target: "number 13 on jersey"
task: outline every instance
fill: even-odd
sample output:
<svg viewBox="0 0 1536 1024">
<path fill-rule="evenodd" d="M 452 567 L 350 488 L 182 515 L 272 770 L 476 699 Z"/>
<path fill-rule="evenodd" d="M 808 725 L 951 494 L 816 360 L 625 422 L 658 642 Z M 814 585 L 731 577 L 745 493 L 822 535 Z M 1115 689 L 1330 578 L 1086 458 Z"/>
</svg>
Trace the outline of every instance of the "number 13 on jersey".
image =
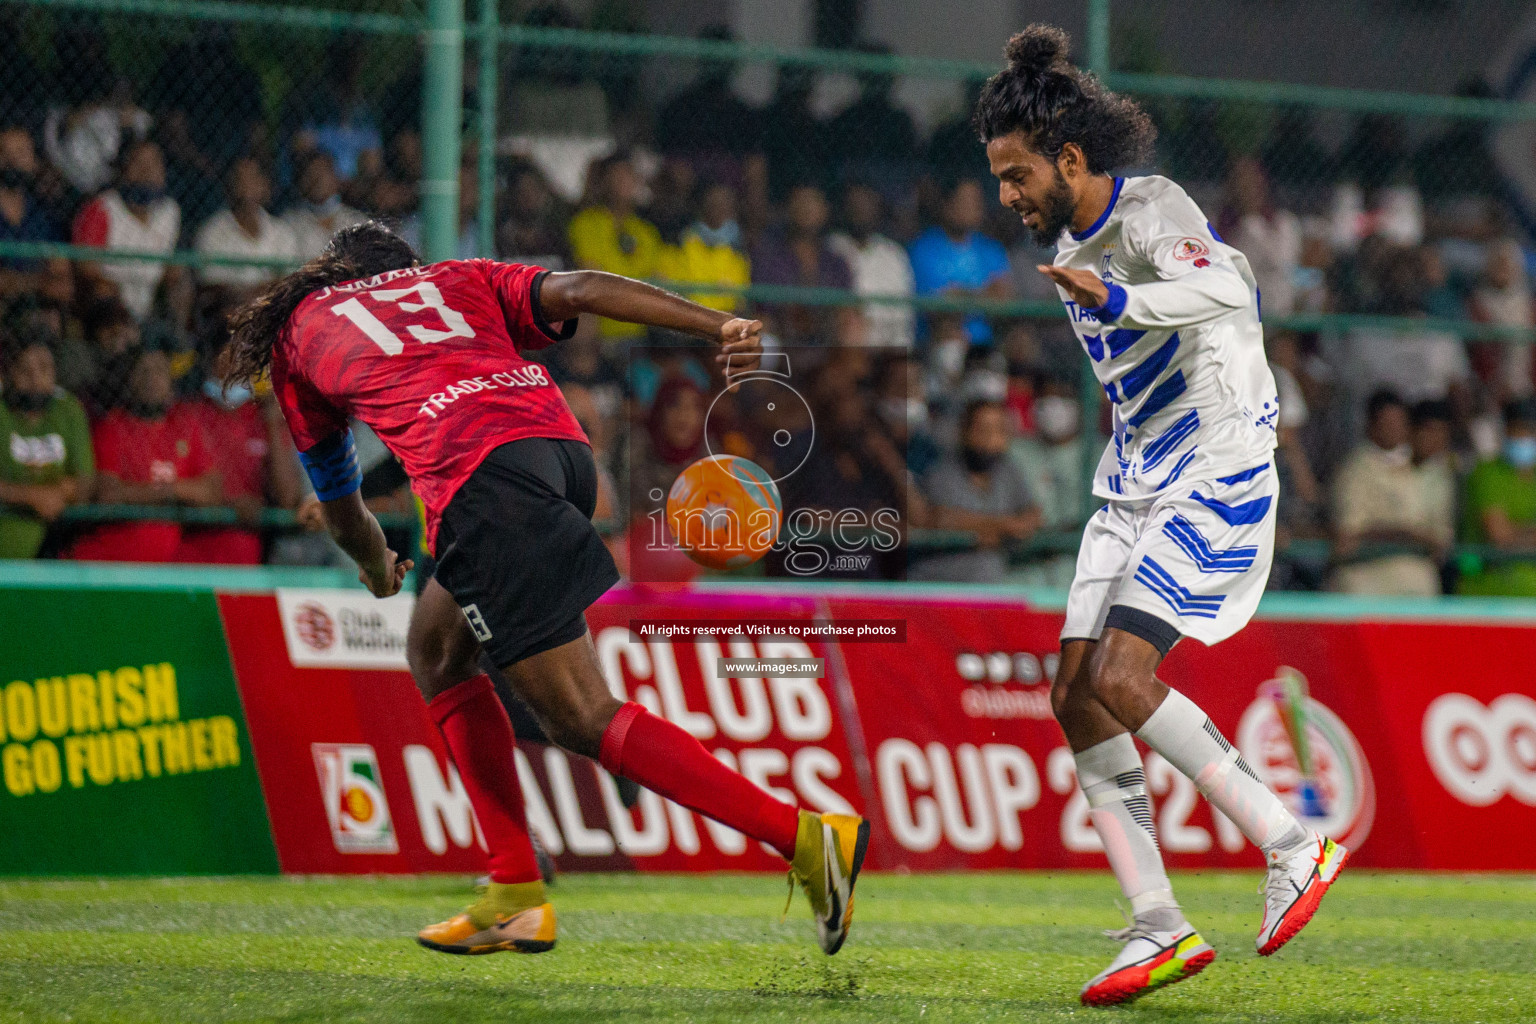
<svg viewBox="0 0 1536 1024">
<path fill-rule="evenodd" d="M 461 313 L 445 304 L 440 291 L 434 283 L 423 280 L 408 288 L 375 290 L 367 293 L 368 297 L 379 303 L 392 303 L 405 313 L 434 312 L 446 329 L 440 329 L 420 324 L 409 324 L 406 329 L 419 343 L 432 344 L 456 337 L 473 338 L 475 333 Z M 355 296 L 331 307 L 332 314 L 349 319 L 388 356 L 399 355 L 404 349 L 405 341 L 376 316 L 363 302 L 361 296 Z M 421 301 L 407 301 L 407 296 L 417 295 Z"/>
</svg>

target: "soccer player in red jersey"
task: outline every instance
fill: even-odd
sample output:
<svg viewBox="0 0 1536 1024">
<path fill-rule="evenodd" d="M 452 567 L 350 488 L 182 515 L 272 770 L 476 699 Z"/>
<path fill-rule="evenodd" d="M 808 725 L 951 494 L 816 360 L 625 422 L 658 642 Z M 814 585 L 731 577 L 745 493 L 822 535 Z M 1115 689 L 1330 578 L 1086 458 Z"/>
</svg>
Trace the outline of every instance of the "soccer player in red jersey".
<svg viewBox="0 0 1536 1024">
<path fill-rule="evenodd" d="M 335 538 L 357 562 L 361 581 L 378 597 L 396 594 L 412 562 L 398 559 L 363 501 L 349 417 L 366 422 L 402 463 L 426 509 L 426 540 L 439 565 L 416 604 L 408 638 L 409 665 L 459 771 L 490 850 L 490 886 L 465 912 L 421 931 L 418 942 L 449 953 L 542 952 L 554 946 L 556 925 L 529 839 L 508 716 L 477 661 L 482 648 L 539 718 L 551 740 L 665 797 L 770 845 L 790 862 L 790 876 L 809 896 L 824 952 L 840 949 L 851 920 L 853 887 L 868 843 L 868 824 L 858 817 L 796 810 L 729 770 L 680 727 L 611 696 L 587 630 L 584 610 L 619 578 L 613 560 L 591 522 L 598 479 L 588 440 L 543 367 L 523 355 L 571 336 L 581 313 L 680 331 L 715 341 L 727 370 L 750 370 L 759 359 L 761 324 L 717 312 L 641 282 L 597 271 L 562 273 L 486 260 L 457 260 L 422 266 L 409 244 L 375 221 L 339 231 L 323 254 L 271 286 L 232 317 L 234 354 L 226 382 L 247 383 L 267 373 Z"/>
</svg>

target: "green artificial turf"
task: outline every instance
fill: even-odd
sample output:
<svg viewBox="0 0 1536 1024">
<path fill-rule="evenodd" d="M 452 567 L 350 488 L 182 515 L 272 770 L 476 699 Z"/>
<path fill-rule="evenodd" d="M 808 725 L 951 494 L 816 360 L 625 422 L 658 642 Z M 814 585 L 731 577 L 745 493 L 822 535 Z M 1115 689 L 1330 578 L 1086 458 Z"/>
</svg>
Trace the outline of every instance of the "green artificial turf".
<svg viewBox="0 0 1536 1024">
<path fill-rule="evenodd" d="M 990 1021 L 1409 1022 L 1530 1021 L 1536 1013 L 1536 877 L 1348 873 L 1329 895 L 1315 921 L 1278 956 L 1262 960 L 1252 950 L 1260 912 L 1259 873 L 1185 873 L 1174 878 L 1189 915 L 1221 956 L 1204 974 L 1125 1007 L 1099 1011 L 1078 1006 L 1077 991 L 1117 950 L 1099 931 L 1121 924 L 1107 873 L 864 876 L 854 931 L 840 955 L 822 956 L 802 898 L 780 924 L 784 882 L 772 876 L 571 875 L 552 891 L 560 916 L 559 947 L 547 955 L 458 957 L 425 951 L 412 941 L 416 928 L 454 912 L 470 895 L 467 880 L 449 877 L 69 880 L 0 880 L 0 1021 L 564 1021 Z"/>
</svg>

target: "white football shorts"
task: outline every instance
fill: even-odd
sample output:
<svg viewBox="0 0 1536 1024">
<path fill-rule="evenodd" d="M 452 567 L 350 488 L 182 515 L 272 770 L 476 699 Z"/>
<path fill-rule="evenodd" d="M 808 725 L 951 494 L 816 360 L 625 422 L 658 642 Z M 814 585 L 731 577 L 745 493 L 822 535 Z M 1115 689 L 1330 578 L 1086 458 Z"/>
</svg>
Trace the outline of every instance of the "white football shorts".
<svg viewBox="0 0 1536 1024">
<path fill-rule="evenodd" d="M 1137 501 L 1112 500 L 1092 516 L 1084 530 L 1061 639 L 1098 639 L 1106 625 L 1136 633 L 1166 652 L 1180 636 L 1190 636 L 1210 646 L 1235 634 L 1251 619 L 1266 585 L 1272 563 L 1279 485 L 1273 462 L 1210 480 L 1186 483 L 1161 495 Z"/>
</svg>

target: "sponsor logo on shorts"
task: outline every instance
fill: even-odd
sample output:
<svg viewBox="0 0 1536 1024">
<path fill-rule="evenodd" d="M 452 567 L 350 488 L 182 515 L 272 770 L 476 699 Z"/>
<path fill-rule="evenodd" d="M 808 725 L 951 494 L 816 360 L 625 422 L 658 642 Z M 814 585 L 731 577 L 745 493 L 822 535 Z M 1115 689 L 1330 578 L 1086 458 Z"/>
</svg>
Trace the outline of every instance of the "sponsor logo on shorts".
<svg viewBox="0 0 1536 1024">
<path fill-rule="evenodd" d="M 312 747 L 323 801 L 330 824 L 336 851 L 345 854 L 397 854 L 398 849 L 376 755 L 372 745 L 315 743 Z"/>
<path fill-rule="evenodd" d="M 1174 256 L 1177 260 L 1186 261 L 1195 260 L 1209 255 L 1210 251 L 1203 241 L 1194 237 L 1185 237 L 1178 240 L 1174 246 Z"/>
<path fill-rule="evenodd" d="M 1305 692 L 1305 678 L 1294 668 L 1281 666 L 1274 677 L 1259 687 L 1257 697 L 1241 717 L 1236 736 L 1237 746 L 1261 779 L 1303 823 L 1347 846 L 1355 849 L 1369 836 L 1376 809 L 1376 790 L 1370 767 L 1356 738 L 1338 715 Z"/>
<path fill-rule="evenodd" d="M 482 642 L 490 640 L 493 634 L 485 620 L 477 604 L 473 603 L 462 607 L 462 611 L 476 638 Z"/>
</svg>

